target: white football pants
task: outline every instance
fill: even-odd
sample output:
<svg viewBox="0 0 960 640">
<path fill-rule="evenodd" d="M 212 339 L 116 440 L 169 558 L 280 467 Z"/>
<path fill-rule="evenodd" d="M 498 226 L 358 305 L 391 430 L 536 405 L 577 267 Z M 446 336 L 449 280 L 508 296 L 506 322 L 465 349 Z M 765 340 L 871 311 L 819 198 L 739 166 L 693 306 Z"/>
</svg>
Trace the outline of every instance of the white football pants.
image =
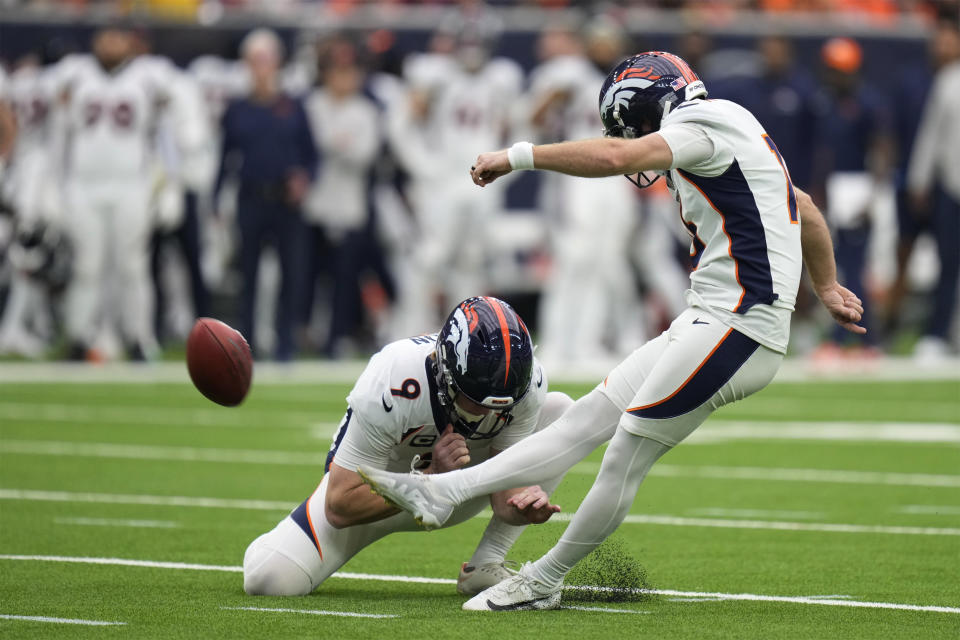
<svg viewBox="0 0 960 640">
<path fill-rule="evenodd" d="M 615 352 L 626 343 L 627 349 L 645 339 L 644 319 L 630 261 L 630 245 L 636 225 L 636 200 L 630 190 L 635 189 L 627 180 L 618 176 L 592 180 L 564 177 L 557 181 L 561 196 L 562 221 L 553 226 L 554 266 L 545 286 L 540 317 L 544 318 L 542 342 L 544 358 L 568 362 L 598 357 L 610 351 L 604 345 L 607 334 L 615 337 L 610 343 Z M 629 319 L 629 324 L 617 326 L 618 320 Z"/>
<path fill-rule="evenodd" d="M 111 320 L 119 317 L 121 330 L 126 342 L 139 344 L 144 350 L 151 350 L 155 344 L 152 326 L 152 300 L 149 276 L 149 241 L 152 228 L 149 212 L 149 187 L 145 181 L 119 181 L 112 183 L 73 183 L 68 186 L 67 199 L 70 209 L 63 218 L 75 246 L 75 258 L 73 278 L 66 296 L 66 331 L 71 340 L 90 345 L 96 335 L 101 315 Z M 118 292 L 119 310 L 104 309 L 105 286 L 115 286 Z"/>
<path fill-rule="evenodd" d="M 421 530 L 409 513 L 403 512 L 375 522 L 338 529 L 327 523 L 324 509 L 328 479 L 327 474 L 313 494 L 273 529 L 254 540 L 247 549 L 244 558 L 244 590 L 251 595 L 308 595 L 362 549 L 390 533 Z M 526 527 L 506 524 L 493 515 L 470 562 L 474 563 L 500 561 Z M 540 412 L 537 429 L 541 430 L 562 415 L 574 403 L 565 393 L 550 392 Z M 489 495 L 479 495 L 458 507 L 445 526 L 452 526 L 470 519 L 489 506 Z M 555 477 L 539 484 L 548 493 L 552 493 L 562 478 L 562 472 Z M 309 535 L 298 521 L 306 523 Z"/>
</svg>

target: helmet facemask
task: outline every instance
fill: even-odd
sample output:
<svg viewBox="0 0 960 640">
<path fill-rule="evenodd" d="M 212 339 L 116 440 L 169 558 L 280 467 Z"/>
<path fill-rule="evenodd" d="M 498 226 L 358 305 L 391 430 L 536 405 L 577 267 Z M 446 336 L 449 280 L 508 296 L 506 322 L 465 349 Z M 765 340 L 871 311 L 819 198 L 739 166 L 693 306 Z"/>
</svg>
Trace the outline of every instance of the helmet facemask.
<svg viewBox="0 0 960 640">
<path fill-rule="evenodd" d="M 497 408 L 484 407 L 491 410 L 484 414 L 474 414 L 461 407 L 456 401 L 461 394 L 475 404 L 485 406 L 484 403 L 475 401 L 464 393 L 456 382 L 452 373 L 444 364 L 443 354 L 439 351 L 447 347 L 438 343 L 434 364 L 437 386 L 437 395 L 439 403 L 443 409 L 448 421 L 453 427 L 455 432 L 467 439 L 482 440 L 495 438 L 512 419 L 510 411 L 516 404 L 502 405 Z M 438 425 L 441 431 L 446 427 Z"/>
</svg>

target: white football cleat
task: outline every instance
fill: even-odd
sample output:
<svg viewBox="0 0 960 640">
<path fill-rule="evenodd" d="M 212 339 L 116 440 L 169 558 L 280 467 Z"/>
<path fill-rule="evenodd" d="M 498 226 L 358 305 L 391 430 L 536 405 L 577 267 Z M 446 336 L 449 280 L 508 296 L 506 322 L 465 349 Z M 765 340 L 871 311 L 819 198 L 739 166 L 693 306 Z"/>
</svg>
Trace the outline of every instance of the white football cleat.
<svg viewBox="0 0 960 640">
<path fill-rule="evenodd" d="M 410 513 L 418 524 L 427 530 L 441 528 L 453 512 L 455 505 L 438 497 L 430 485 L 429 476 L 419 473 L 403 474 L 368 468 L 361 466 L 356 471 L 376 494 L 380 495 L 390 504 Z"/>
<path fill-rule="evenodd" d="M 527 575 L 531 566 L 528 562 L 520 570 L 517 574 L 487 589 L 464 603 L 462 609 L 470 611 L 496 611 L 539 610 L 558 609 L 560 604 L 562 584 L 552 588 Z"/>
<path fill-rule="evenodd" d="M 509 563 L 517 565 L 511 561 L 505 561 L 501 563 L 491 563 L 473 566 L 468 563 L 463 563 L 460 572 L 457 584 L 457 591 L 464 595 L 473 596 L 517 574 L 517 571 L 506 566 Z"/>
</svg>

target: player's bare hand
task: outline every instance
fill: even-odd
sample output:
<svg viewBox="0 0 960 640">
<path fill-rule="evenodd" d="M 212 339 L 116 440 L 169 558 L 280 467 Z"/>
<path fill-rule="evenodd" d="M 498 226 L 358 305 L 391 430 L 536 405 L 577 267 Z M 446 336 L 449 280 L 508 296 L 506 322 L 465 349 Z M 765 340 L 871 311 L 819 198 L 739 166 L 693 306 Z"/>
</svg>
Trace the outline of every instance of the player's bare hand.
<svg viewBox="0 0 960 640">
<path fill-rule="evenodd" d="M 517 509 L 530 524 L 540 524 L 546 522 L 553 514 L 561 511 L 561 507 L 550 503 L 549 495 L 544 492 L 541 487 L 535 485 L 525 488 L 508 498 L 507 504 Z"/>
<path fill-rule="evenodd" d="M 472 179 L 475 184 L 482 187 L 493 182 L 498 178 L 512 172 L 506 149 L 501 151 L 491 152 L 480 154 L 475 163 L 471 168 L 470 173 Z"/>
<path fill-rule="evenodd" d="M 433 448 L 430 469 L 430 473 L 443 473 L 461 468 L 470 463 L 470 457 L 465 438 L 454 431 L 452 424 L 447 426 Z"/>
<path fill-rule="evenodd" d="M 861 319 L 864 310 L 861 299 L 849 290 L 837 283 L 833 284 L 823 288 L 817 292 L 818 297 L 839 325 L 852 333 L 863 334 L 867 333 L 867 329 L 857 324 Z"/>
</svg>

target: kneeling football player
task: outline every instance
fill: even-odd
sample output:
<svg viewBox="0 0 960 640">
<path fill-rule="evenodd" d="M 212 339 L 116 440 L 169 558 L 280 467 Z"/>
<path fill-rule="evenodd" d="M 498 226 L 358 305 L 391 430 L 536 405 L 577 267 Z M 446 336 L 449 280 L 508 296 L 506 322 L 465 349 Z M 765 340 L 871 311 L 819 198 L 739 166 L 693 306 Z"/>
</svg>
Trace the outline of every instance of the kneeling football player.
<svg viewBox="0 0 960 640">
<path fill-rule="evenodd" d="M 545 372 L 533 356 L 531 337 L 521 319 L 508 304 L 492 297 L 465 299 L 450 315 L 439 334 L 409 338 L 389 344 L 373 356 L 347 398 L 348 407 L 328 455 L 324 477 L 315 492 L 277 526 L 251 543 L 244 556 L 244 590 L 251 595 L 307 595 L 362 549 L 391 532 L 419 530 L 412 516 L 391 506 L 369 490 L 355 470 L 359 465 L 392 471 L 418 470 L 423 473 L 441 473 L 482 462 L 553 422 L 573 403 L 565 393 L 548 392 Z M 468 520 L 490 505 L 494 513 L 472 558 L 461 567 L 457 590 L 466 595 L 476 594 L 510 576 L 504 557 L 527 523 L 543 523 L 560 508 L 549 502 L 549 495 L 563 476 L 532 486 L 510 489 L 473 499 L 458 507 L 446 527 Z"/>
</svg>

